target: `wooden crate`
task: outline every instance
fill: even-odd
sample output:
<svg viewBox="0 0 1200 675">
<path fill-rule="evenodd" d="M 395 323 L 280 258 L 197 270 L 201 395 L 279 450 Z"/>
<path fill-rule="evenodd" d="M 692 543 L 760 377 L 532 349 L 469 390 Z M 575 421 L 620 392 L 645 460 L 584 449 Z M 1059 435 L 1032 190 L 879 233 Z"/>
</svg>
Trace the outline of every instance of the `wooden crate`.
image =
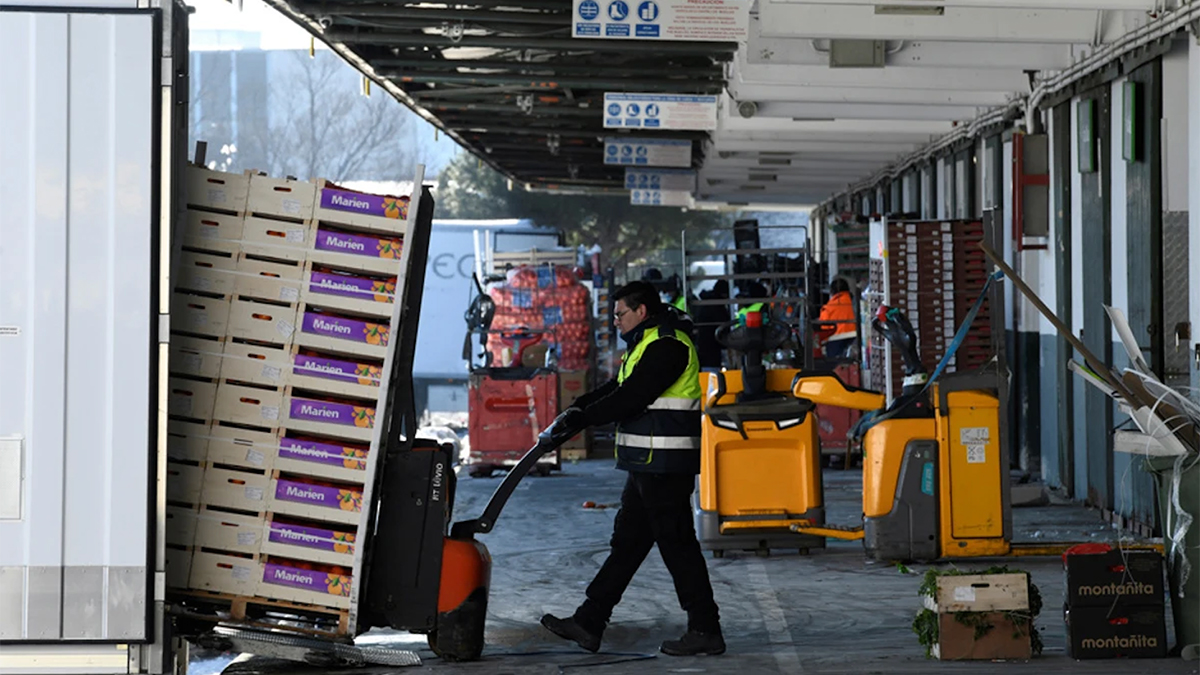
<svg viewBox="0 0 1200 675">
<path fill-rule="evenodd" d="M 189 548 L 179 547 L 168 545 L 165 552 L 166 582 L 169 588 L 185 589 L 189 585 L 193 551 Z"/>
<path fill-rule="evenodd" d="M 310 182 L 287 179 L 279 179 L 260 174 L 255 174 L 250 177 L 247 211 L 260 216 L 264 215 L 282 219 L 302 221 L 312 219 L 316 185 Z"/>
<path fill-rule="evenodd" d="M 243 232 L 243 216 L 239 214 L 225 214 L 188 210 L 181 243 L 186 248 L 230 254 L 235 254 L 239 250 Z"/>
<path fill-rule="evenodd" d="M 342 609 L 348 609 L 350 605 L 351 579 L 349 574 L 336 575 L 316 570 L 307 570 L 268 560 L 264 566 L 262 580 L 258 587 L 257 595 L 272 599 L 292 601 Z"/>
<path fill-rule="evenodd" d="M 219 378 L 222 365 L 222 356 L 225 346 L 223 342 L 224 338 L 212 338 L 177 335 L 170 338 L 169 361 L 169 370 L 171 374 L 207 379 Z"/>
<path fill-rule="evenodd" d="M 390 196 L 369 194 L 344 189 L 324 179 L 317 181 L 313 218 L 318 221 L 365 230 L 394 234 L 403 233 L 407 220 L 410 196 Z"/>
<path fill-rule="evenodd" d="M 322 393 L 344 398 L 354 398 L 369 402 L 374 407 L 380 394 L 380 384 L 382 376 L 382 366 L 380 362 L 367 360 L 360 357 L 350 358 L 331 355 L 314 356 L 303 353 L 300 348 L 294 347 L 289 366 L 291 374 L 290 381 L 292 388 Z"/>
<path fill-rule="evenodd" d="M 370 274 L 389 276 L 399 276 L 403 242 L 403 237 L 397 236 L 346 231 L 318 224 L 307 259 L 315 264 L 338 269 L 355 270 Z"/>
<path fill-rule="evenodd" d="M 244 222 L 241 249 L 243 254 L 289 261 L 304 261 L 313 243 L 313 234 L 310 225 L 306 222 L 295 223 L 256 217 L 247 217 Z"/>
<path fill-rule="evenodd" d="M 355 535 L 351 528 L 342 527 L 336 528 L 311 524 L 301 525 L 281 521 L 276 518 L 267 524 L 267 533 L 260 550 L 268 555 L 327 564 L 353 566 Z"/>
<path fill-rule="evenodd" d="M 205 469 L 204 464 L 167 461 L 167 501 L 185 504 L 199 504 L 201 496 Z"/>
<path fill-rule="evenodd" d="M 938 614 L 939 639 L 932 649 L 932 655 L 941 660 L 1029 659 L 1032 653 L 1031 642 L 1032 621 L 1020 626 L 1013 623 L 1007 612 L 1029 612 L 1028 577 L 1023 573 L 1007 574 L 948 575 L 939 577 L 935 598 L 923 597 L 924 607 Z M 977 638 L 975 623 L 991 625 L 991 629 Z M 958 620 L 964 613 L 973 617 L 968 623 Z"/>
<path fill-rule="evenodd" d="M 290 345 L 293 339 L 296 327 L 296 307 L 274 305 L 235 298 L 230 307 L 227 333 L 228 337 L 282 345 Z"/>
<path fill-rule="evenodd" d="M 209 466 L 203 477 L 203 487 L 200 497 L 200 504 L 206 506 L 214 506 L 250 512 L 264 512 L 267 507 L 267 491 L 270 487 L 270 477 L 264 472 L 254 472 Z"/>
<path fill-rule="evenodd" d="M 169 382 L 168 411 L 169 415 L 204 421 L 211 420 L 215 401 L 216 383 L 175 377 L 170 377 Z"/>
<path fill-rule="evenodd" d="M 265 514 L 250 515 L 221 511 L 206 507 L 199 511 L 195 532 L 194 547 L 199 550 L 222 551 L 254 556 L 259 554 L 266 530 Z"/>
<path fill-rule="evenodd" d="M 348 403 L 330 401 L 288 392 L 285 397 L 281 411 L 280 426 L 290 431 L 364 443 L 372 441 L 375 410 L 373 401 L 370 405 L 356 405 Z"/>
<path fill-rule="evenodd" d="M 245 211 L 251 178 L 247 175 L 212 171 L 202 167 L 190 165 L 186 168 L 187 204 L 192 207 L 210 210 L 234 213 L 241 213 Z"/>
<path fill-rule="evenodd" d="M 331 439 L 313 440 L 285 436 L 280 438 L 274 461 L 274 468 L 278 471 L 292 474 L 360 484 L 365 483 L 366 467 L 366 460 L 369 449 L 368 444 L 349 444 L 336 442 Z"/>
<path fill-rule="evenodd" d="M 166 530 L 166 544 L 183 547 L 193 547 L 198 523 L 196 506 L 187 507 L 168 505 L 165 510 Z"/>
<path fill-rule="evenodd" d="M 256 560 L 232 555 L 202 551 L 196 551 L 192 557 L 188 588 L 241 595 L 253 596 L 256 592 L 262 575 L 263 563 Z"/>
<path fill-rule="evenodd" d="M 229 296 L 234 291 L 236 262 L 233 257 L 221 254 L 184 250 L 180 255 L 178 271 L 175 281 L 175 290 L 187 291 L 222 296 Z"/>
<path fill-rule="evenodd" d="M 217 423 L 209 431 L 208 456 L 210 463 L 234 467 L 241 467 L 261 472 L 269 471 L 273 468 L 279 439 L 277 431 L 257 430 Z"/>
<path fill-rule="evenodd" d="M 234 384 L 227 381 L 219 384 L 213 412 L 214 420 L 254 426 L 272 428 L 278 425 L 283 397 L 283 391 L 278 388 L 271 389 Z"/>
<path fill-rule="evenodd" d="M 226 298 L 215 298 L 176 292 L 171 297 L 171 331 L 222 338 L 226 335 L 230 309 L 230 300 Z"/>
<path fill-rule="evenodd" d="M 362 504 L 362 488 L 353 486 L 337 487 L 320 486 L 285 478 L 276 477 L 272 480 L 268 508 L 273 513 L 296 517 L 355 526 L 359 523 Z"/>
<path fill-rule="evenodd" d="M 327 314 L 303 307 L 297 317 L 297 327 L 294 343 L 300 347 L 353 358 L 360 357 L 381 361 L 386 357 L 387 343 L 391 333 L 388 323 L 367 321 L 355 318 Z"/>
<path fill-rule="evenodd" d="M 300 299 L 304 270 L 301 264 L 258 259 L 241 254 L 235 265 L 236 273 L 235 292 L 239 297 L 274 302 L 296 302 Z"/>
<path fill-rule="evenodd" d="M 310 262 L 304 274 L 302 299 L 306 306 L 373 317 L 387 323 L 392 318 L 397 280 L 393 277 L 372 277 L 344 271 L 325 271 L 321 268 L 316 269 Z"/>
<path fill-rule="evenodd" d="M 291 367 L 290 363 L 291 349 L 275 346 L 229 341 L 225 343 L 221 374 L 221 379 L 266 386 L 281 386 L 286 384 Z"/>
<path fill-rule="evenodd" d="M 210 423 L 174 419 L 170 419 L 168 423 L 167 440 L 167 451 L 169 459 L 193 462 L 205 462 L 208 457 L 208 438 L 210 431 Z"/>
</svg>

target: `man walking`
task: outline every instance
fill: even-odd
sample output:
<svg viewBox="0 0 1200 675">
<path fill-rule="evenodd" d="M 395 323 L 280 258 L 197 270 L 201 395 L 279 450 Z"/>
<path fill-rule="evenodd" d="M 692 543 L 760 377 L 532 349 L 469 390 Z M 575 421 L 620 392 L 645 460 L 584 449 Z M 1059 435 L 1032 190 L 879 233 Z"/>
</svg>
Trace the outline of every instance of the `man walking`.
<svg viewBox="0 0 1200 675">
<path fill-rule="evenodd" d="M 558 636 L 575 642 L 588 651 L 598 652 L 604 628 L 634 575 L 655 543 L 673 580 L 681 607 L 688 615 L 687 632 L 678 640 L 663 641 L 660 651 L 675 656 L 724 653 L 725 647 L 707 568 L 693 527 L 691 499 L 700 463 L 700 409 L 699 362 L 695 346 L 649 282 L 635 281 L 614 292 L 616 323 L 628 347 L 617 378 L 580 398 L 563 417 L 563 424 L 572 429 L 617 422 L 617 468 L 628 472 L 612 536 L 610 554 L 586 591 L 586 598 L 571 617 L 542 616 L 541 623 Z"/>
</svg>

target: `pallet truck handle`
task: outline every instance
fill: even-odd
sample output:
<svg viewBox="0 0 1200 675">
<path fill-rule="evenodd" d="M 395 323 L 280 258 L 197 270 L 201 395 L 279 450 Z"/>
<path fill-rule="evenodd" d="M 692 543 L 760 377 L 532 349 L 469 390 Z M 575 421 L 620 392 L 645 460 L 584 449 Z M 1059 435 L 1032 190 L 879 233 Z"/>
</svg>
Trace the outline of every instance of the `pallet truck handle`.
<svg viewBox="0 0 1200 675">
<path fill-rule="evenodd" d="M 565 442 L 578 433 L 582 429 L 570 429 L 554 432 L 566 415 L 565 411 L 558 416 L 550 426 L 539 433 L 537 442 L 508 473 L 494 492 L 480 517 L 475 519 L 453 523 L 450 536 L 453 539 L 471 539 L 476 534 L 487 533 L 491 531 L 502 510 L 519 482 L 533 467 L 541 457 L 557 449 Z"/>
</svg>

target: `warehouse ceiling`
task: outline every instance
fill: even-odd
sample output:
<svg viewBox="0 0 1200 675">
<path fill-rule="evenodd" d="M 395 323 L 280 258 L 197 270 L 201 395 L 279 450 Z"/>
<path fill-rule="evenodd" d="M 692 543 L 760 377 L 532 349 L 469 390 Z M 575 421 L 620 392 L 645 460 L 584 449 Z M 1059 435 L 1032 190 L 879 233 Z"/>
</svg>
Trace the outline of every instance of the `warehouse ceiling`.
<svg viewBox="0 0 1200 675">
<path fill-rule="evenodd" d="M 1028 99 L 1038 81 L 1158 18 L 1179 0 L 913 0 L 827 0 L 820 2 L 758 0 L 751 7 L 747 41 L 736 43 L 590 39 L 571 38 L 572 0 L 368 1 L 269 0 L 482 159 L 522 184 L 618 189 L 624 185 L 624 168 L 603 165 L 603 144 L 602 103 L 605 92 L 721 94 L 718 129 L 711 132 L 638 132 L 639 137 L 693 138 L 693 165 L 699 172 L 697 201 L 745 204 L 815 204 L 960 130 L 983 114 Z"/>
</svg>

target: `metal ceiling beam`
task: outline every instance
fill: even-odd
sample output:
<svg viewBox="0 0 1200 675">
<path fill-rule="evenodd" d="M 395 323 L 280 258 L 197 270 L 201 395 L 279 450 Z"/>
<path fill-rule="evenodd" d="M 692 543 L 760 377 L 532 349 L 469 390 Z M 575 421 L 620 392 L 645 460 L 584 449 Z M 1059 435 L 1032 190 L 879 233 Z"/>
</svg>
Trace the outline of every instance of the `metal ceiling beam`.
<svg viewBox="0 0 1200 675">
<path fill-rule="evenodd" d="M 527 113 L 520 111 L 515 104 L 496 104 L 465 102 L 432 102 L 426 108 L 435 112 L 456 111 L 467 111 L 489 113 L 499 113 L 537 117 L 541 116 L 583 118 L 589 119 L 602 117 L 603 111 L 597 108 L 585 108 L 541 105 L 536 105 Z"/>
<path fill-rule="evenodd" d="M 766 138 L 755 136 L 748 138 L 721 137 L 713 139 L 713 143 L 708 148 L 709 153 L 726 152 L 790 152 L 794 153 L 815 152 L 834 152 L 846 154 L 865 154 L 879 157 L 881 166 L 899 155 L 912 152 L 920 148 L 924 144 L 909 142 L 887 142 L 865 139 L 857 142 L 833 138 L 817 140 L 777 140 L 768 136 Z"/>
<path fill-rule="evenodd" d="M 708 82 L 692 80 L 629 78 L 604 79 L 600 78 L 570 77 L 561 78 L 550 75 L 547 79 L 534 79 L 541 76 L 512 74 L 474 73 L 421 73 L 412 71 L 381 68 L 376 71 L 380 76 L 401 83 L 445 83 L 475 85 L 504 85 L 519 86 L 535 90 L 555 90 L 567 88 L 590 89 L 603 89 L 646 92 L 715 93 L 723 91 L 723 83 L 719 81 Z"/>
<path fill-rule="evenodd" d="M 736 115 L 719 120 L 719 129 L 723 132 L 734 133 L 774 133 L 781 142 L 791 138 L 803 139 L 818 136 L 853 134 L 862 137 L 878 138 L 891 137 L 905 141 L 909 140 L 927 142 L 930 137 L 943 135 L 953 130 L 952 122 L 923 120 L 868 120 L 856 119 L 810 120 L 797 121 L 789 119 L 758 117 L 746 119 Z"/>
<path fill-rule="evenodd" d="M 759 16 L 763 35 L 770 37 L 822 38 L 829 39 L 928 40 L 971 42 L 978 41 L 1088 43 L 1094 38 L 1097 26 L 1097 12 L 1075 9 L 1011 9 L 946 7 L 941 16 L 917 16 L 897 14 L 876 14 L 874 6 L 805 5 L 766 1 L 759 5 Z"/>
<path fill-rule="evenodd" d="M 570 38 L 499 37 L 493 36 L 465 36 L 457 40 L 438 35 L 396 33 L 339 28 L 325 31 L 324 36 L 327 41 L 349 44 L 370 44 L 394 46 L 420 46 L 436 48 L 469 47 L 486 47 L 504 49 L 519 49 L 650 54 L 681 54 L 710 55 L 716 58 L 724 54 L 727 61 L 737 49 L 737 43 L 668 41 L 648 43 L 630 40 L 577 40 Z"/>
<path fill-rule="evenodd" d="M 1135 10 L 1150 11 L 1155 9 L 1161 0 L 937 0 L 936 5 L 928 0 L 887 0 L 885 4 L 879 0 L 771 0 L 781 4 L 802 4 L 844 6 L 874 6 L 884 4 L 894 7 L 913 7 L 928 8 L 932 5 L 947 7 L 1015 9 L 1065 9 L 1088 10 Z"/>
<path fill-rule="evenodd" d="M 871 88 L 893 88 L 906 89 L 999 92 L 1031 92 L 1029 77 L 1019 70 L 990 70 L 982 72 L 978 69 L 954 67 L 904 68 L 831 68 L 827 65 L 812 66 L 748 64 L 736 61 L 736 66 L 731 80 L 740 83 L 808 87 Z"/>
<path fill-rule="evenodd" d="M 1012 92 L 932 90 L 878 87 L 874 88 L 814 87 L 749 83 L 732 81 L 728 85 L 729 93 L 738 101 L 770 101 L 848 103 L 963 105 L 989 108 L 1006 104 L 1014 96 Z"/>
<path fill-rule="evenodd" d="M 319 6 L 306 4 L 300 6 L 306 14 L 353 17 L 372 17 L 426 20 L 433 24 L 445 21 L 457 21 L 487 23 L 515 23 L 528 25 L 557 26 L 566 29 L 570 29 L 571 19 L 569 13 L 513 12 L 478 10 L 458 10 L 413 8 L 390 5 L 356 3 Z"/>
<path fill-rule="evenodd" d="M 756 117 L 769 117 L 808 120 L 827 119 L 913 120 L 964 121 L 974 119 L 982 109 L 974 106 L 836 103 L 782 102 L 766 101 L 757 104 Z"/>
<path fill-rule="evenodd" d="M 370 60 L 376 68 L 397 68 L 440 71 L 461 68 L 576 74 L 593 74 L 610 77 L 614 71 L 620 74 L 646 74 L 661 75 L 665 70 L 660 66 L 633 66 L 626 64 L 611 65 L 587 64 L 554 61 L 536 62 L 512 61 L 497 59 L 429 59 L 405 58 L 379 58 Z M 672 65 L 668 69 L 672 76 L 720 79 L 724 76 L 722 67 L 688 67 Z"/>
</svg>

